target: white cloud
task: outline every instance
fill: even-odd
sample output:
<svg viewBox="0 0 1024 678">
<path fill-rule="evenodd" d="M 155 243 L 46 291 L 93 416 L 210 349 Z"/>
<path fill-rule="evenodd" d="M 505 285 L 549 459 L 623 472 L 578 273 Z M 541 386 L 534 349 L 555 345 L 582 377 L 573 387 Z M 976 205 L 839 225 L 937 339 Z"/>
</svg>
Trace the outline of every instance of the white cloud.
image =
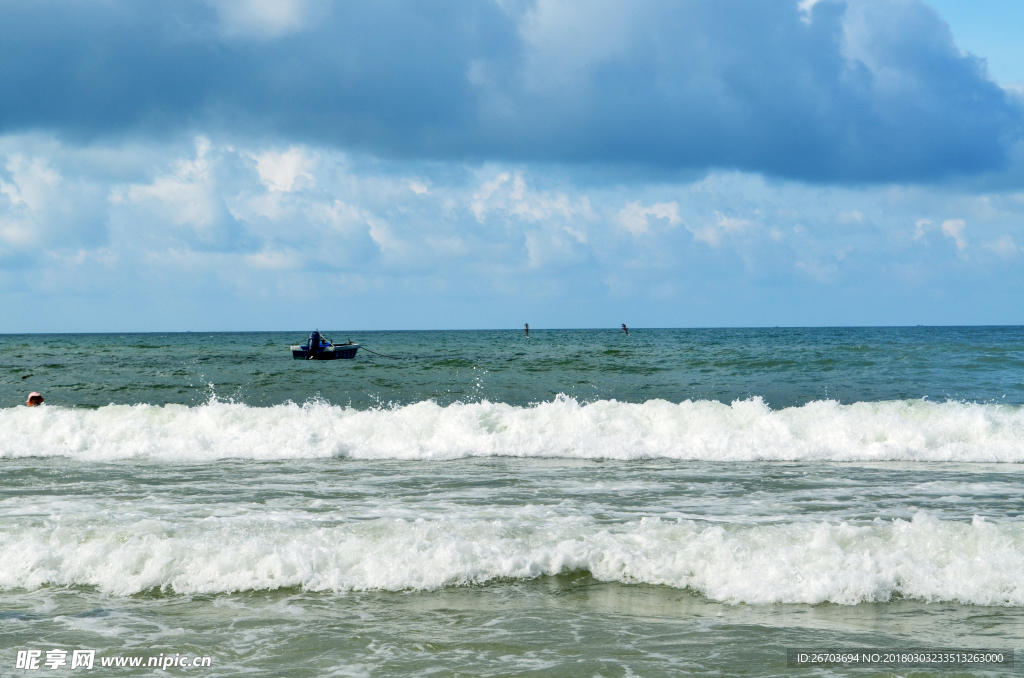
<svg viewBox="0 0 1024 678">
<path fill-rule="evenodd" d="M 813 8 L 820 0 L 799 0 L 797 7 L 801 14 L 801 21 L 807 24 L 811 24 L 811 16 Z"/>
<path fill-rule="evenodd" d="M 479 190 L 474 193 L 470 209 L 476 217 L 478 222 L 482 222 L 488 210 L 488 202 L 493 194 L 505 183 L 511 178 L 510 172 L 502 172 L 496 176 L 493 180 L 485 182 L 480 186 Z"/>
<path fill-rule="evenodd" d="M 695 241 L 704 243 L 716 248 L 722 241 L 724 235 L 739 233 L 753 223 L 746 219 L 735 217 L 729 217 L 718 211 L 714 211 L 715 223 L 699 227 L 686 227 L 693 235 Z"/>
<path fill-rule="evenodd" d="M 967 242 L 963 235 L 966 225 L 964 219 L 951 219 L 943 222 L 941 226 L 942 233 L 948 237 L 952 238 L 955 242 L 958 250 L 963 251 L 967 246 Z"/>
<path fill-rule="evenodd" d="M 741 230 L 752 224 L 750 220 L 734 217 L 728 217 L 721 213 L 716 211 L 717 220 L 716 225 L 726 232 L 733 233 Z"/>
<path fill-rule="evenodd" d="M 382 253 L 388 253 L 401 254 L 406 253 L 408 249 L 407 244 L 399 239 L 394 233 L 389 223 L 383 219 L 371 216 L 367 220 L 369 227 L 369 234 L 371 238 L 379 247 Z"/>
<path fill-rule="evenodd" d="M 275 38 L 299 31 L 306 27 L 312 16 L 317 3 L 312 0 L 210 0 L 220 19 L 223 32 L 229 36 Z"/>
<path fill-rule="evenodd" d="M 198 137 L 195 143 L 195 157 L 190 160 L 182 159 L 175 162 L 171 173 L 159 176 L 147 184 L 133 184 L 115 187 L 110 194 L 109 201 L 115 205 L 127 204 L 146 208 L 157 220 L 166 220 L 178 226 L 192 226 L 201 230 L 215 225 L 220 215 L 219 203 L 211 173 L 211 165 L 208 156 L 211 146 L 210 141 L 204 137 Z"/>
<path fill-rule="evenodd" d="M 328 224 L 337 231 L 349 234 L 366 223 L 366 215 L 362 214 L 359 209 L 340 200 L 334 200 L 332 204 L 316 203 L 310 206 L 309 212 L 315 220 Z"/>
<path fill-rule="evenodd" d="M 592 220 L 596 218 L 588 197 L 584 195 L 572 200 L 566 193 L 560 192 L 554 194 L 544 191 L 535 191 L 529 188 L 521 172 L 513 173 L 505 171 L 500 173 L 492 180 L 483 182 L 473 194 L 470 209 L 479 223 L 483 223 L 487 216 L 496 214 L 524 221 L 535 222 L 556 219 L 570 222 Z M 576 228 L 577 235 L 582 232 Z"/>
<path fill-rule="evenodd" d="M 1014 260 L 1018 258 L 1024 250 L 1024 247 L 1019 246 L 1009 234 L 1004 234 L 994 241 L 985 243 L 984 247 L 991 250 L 1005 260 Z"/>
<path fill-rule="evenodd" d="M 61 178 L 59 174 L 51 169 L 43 158 L 35 158 L 29 159 L 20 154 L 8 156 L 5 168 L 10 176 L 10 182 L 0 178 L 0 196 L 6 197 L 7 209 L 3 209 L 3 203 L 0 201 L 0 241 L 13 246 L 26 246 L 39 240 L 40 229 L 44 227 L 43 221 L 47 206 L 56 198 Z"/>
<path fill-rule="evenodd" d="M 648 232 L 650 226 L 649 217 L 657 219 L 666 219 L 671 227 L 682 224 L 682 220 L 678 215 L 679 207 L 677 202 L 668 202 L 656 203 L 646 207 L 637 202 L 630 202 L 617 213 L 617 220 L 620 226 L 634 235 L 638 236 Z"/>
<path fill-rule="evenodd" d="M 269 270 L 274 271 L 289 270 L 293 270 L 301 268 L 303 263 L 303 258 L 297 253 L 293 251 L 276 250 L 266 250 L 249 255 L 245 255 L 244 259 L 247 265 L 258 270 Z"/>
<path fill-rule="evenodd" d="M 107 186 L 90 176 L 82 176 L 96 159 L 88 156 L 75 158 L 69 165 L 58 142 L 35 135 L 0 137 L 0 257 L 17 253 L 21 256 L 37 253 L 60 251 L 60 256 L 71 256 L 78 248 L 95 246 L 102 237 L 101 219 L 108 206 L 106 200 Z"/>
<path fill-rule="evenodd" d="M 12 205 L 26 208 L 33 211 L 41 210 L 52 195 L 52 188 L 57 185 L 61 178 L 59 174 L 48 167 L 44 159 L 39 157 L 29 160 L 20 155 L 9 156 L 6 169 L 12 176 L 12 183 L 0 179 L 0 192 L 6 196 Z"/>
<path fill-rule="evenodd" d="M 914 241 L 920 241 L 925 235 L 926 230 L 934 223 L 929 219 L 920 219 L 915 222 L 915 229 L 913 237 Z"/>
<path fill-rule="evenodd" d="M 293 146 L 287 150 L 279 153 L 268 151 L 251 157 L 256 160 L 257 170 L 261 182 L 272 192 L 290 192 L 314 187 L 316 183 L 315 176 L 311 173 L 315 170 L 317 162 L 315 157 L 308 154 L 301 148 Z"/>
</svg>

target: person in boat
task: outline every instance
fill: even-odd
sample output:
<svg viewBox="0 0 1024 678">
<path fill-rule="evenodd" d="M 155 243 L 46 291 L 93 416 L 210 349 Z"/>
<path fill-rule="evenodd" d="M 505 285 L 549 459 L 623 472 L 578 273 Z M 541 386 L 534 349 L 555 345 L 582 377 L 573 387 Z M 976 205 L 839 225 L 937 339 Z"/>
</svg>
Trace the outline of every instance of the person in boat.
<svg viewBox="0 0 1024 678">
<path fill-rule="evenodd" d="M 625 334 L 628 335 L 629 333 L 628 329 L 625 323 L 624 322 L 621 326 L 622 329 Z"/>
<path fill-rule="evenodd" d="M 319 352 L 320 348 L 321 337 L 317 329 L 309 336 L 308 347 L 308 354 L 307 359 L 313 359 L 314 355 Z"/>
<path fill-rule="evenodd" d="M 529 325 L 527 322 L 525 325 L 525 335 L 528 340 L 529 337 Z"/>
<path fill-rule="evenodd" d="M 33 392 L 29 394 L 26 404 L 29 407 L 35 407 L 41 405 L 44 401 L 44 399 L 40 393 L 36 392 Z"/>
</svg>

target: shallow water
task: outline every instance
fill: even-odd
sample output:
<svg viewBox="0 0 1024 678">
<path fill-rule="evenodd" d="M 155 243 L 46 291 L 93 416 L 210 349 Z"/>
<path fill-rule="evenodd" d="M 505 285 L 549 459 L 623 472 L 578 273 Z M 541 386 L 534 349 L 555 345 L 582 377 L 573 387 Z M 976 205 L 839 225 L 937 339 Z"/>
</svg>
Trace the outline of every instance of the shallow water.
<svg viewBox="0 0 1024 678">
<path fill-rule="evenodd" d="M 354 333 L 352 338 L 383 354 L 416 356 L 457 347 L 463 358 L 401 361 L 361 353 L 357 361 L 292 362 L 285 351 L 300 335 L 91 335 L 66 338 L 78 351 L 62 357 L 32 354 L 32 337 L 0 337 L 1 393 L 9 402 L 0 417 L 0 672 L 13 674 L 18 649 L 96 649 L 98 656 L 210 655 L 213 667 L 169 672 L 230 676 L 549 675 L 846 675 L 848 670 L 787 670 L 786 647 L 928 647 L 1021 649 L 1024 645 L 1024 407 L 1024 333 L 1018 328 L 757 330 L 533 333 L 529 343 L 510 333 Z M 34 410 L 13 405 L 28 386 L 47 395 L 47 406 Z M 155 669 L 97 666 L 89 675 L 151 675 Z M 151 358 L 116 359 L 133 346 L 157 346 Z M 1008 675 L 1007 669 L 972 669 L 950 675 Z"/>
</svg>

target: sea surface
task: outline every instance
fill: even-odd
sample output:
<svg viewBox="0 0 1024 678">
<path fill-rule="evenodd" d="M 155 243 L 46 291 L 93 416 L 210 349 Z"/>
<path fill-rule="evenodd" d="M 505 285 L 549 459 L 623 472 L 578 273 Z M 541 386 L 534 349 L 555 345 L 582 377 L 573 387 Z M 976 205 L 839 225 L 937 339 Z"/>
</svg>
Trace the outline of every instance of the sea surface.
<svg viewBox="0 0 1024 678">
<path fill-rule="evenodd" d="M 329 338 L 363 344 L 355 360 L 296 361 L 288 349 L 309 333 L 0 335 L 0 675 L 393 676 L 650 676 L 939 675 L 928 669 L 787 669 L 787 649 L 1016 649 L 1017 667 L 966 666 L 940 675 L 1020 675 L 1024 633 L 1024 327 L 942 328 L 901 328 L 530 331 L 385 332 L 323 331 Z M 161 668 L 100 665 L 130 657 L 210 658 L 210 666 Z M 93 670 L 69 668 L 74 650 L 95 650 Z M 41 651 L 37 671 L 17 668 L 19 652 Z M 33 389 L 47 398 L 39 409 L 22 405 Z"/>
</svg>

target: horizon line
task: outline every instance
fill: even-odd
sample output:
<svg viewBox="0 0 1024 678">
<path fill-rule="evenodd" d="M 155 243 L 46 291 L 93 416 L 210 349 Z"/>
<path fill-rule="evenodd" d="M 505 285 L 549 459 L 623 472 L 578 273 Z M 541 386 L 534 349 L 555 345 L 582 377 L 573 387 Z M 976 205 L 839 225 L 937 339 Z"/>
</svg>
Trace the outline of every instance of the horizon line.
<svg viewBox="0 0 1024 678">
<path fill-rule="evenodd" d="M 692 330 L 697 331 L 720 330 L 817 330 L 840 329 L 947 329 L 1024 328 L 1024 325 L 1014 324 L 944 325 L 817 325 L 707 326 L 659 327 L 633 326 L 626 324 L 630 331 Z M 307 333 L 312 330 L 280 329 L 264 329 L 260 330 L 123 330 L 74 332 L 60 331 L 0 332 L 0 337 L 13 336 L 61 335 L 145 335 L 168 334 L 255 334 L 278 333 Z M 523 332 L 525 327 L 517 327 L 393 329 L 327 329 L 323 332 L 377 333 L 428 332 Z M 531 327 L 530 332 L 561 331 L 621 331 L 621 326 L 581 327 Z"/>
</svg>

